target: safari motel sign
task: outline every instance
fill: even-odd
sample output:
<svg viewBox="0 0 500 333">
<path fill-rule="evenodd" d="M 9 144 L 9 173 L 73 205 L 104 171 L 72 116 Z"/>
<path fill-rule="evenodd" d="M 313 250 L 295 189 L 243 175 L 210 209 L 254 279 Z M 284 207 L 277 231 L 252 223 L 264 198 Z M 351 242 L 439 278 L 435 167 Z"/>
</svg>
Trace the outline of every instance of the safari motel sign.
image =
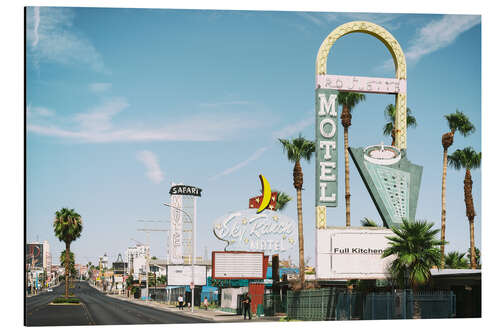
<svg viewBox="0 0 500 333">
<path fill-rule="evenodd" d="M 174 185 L 176 186 L 172 186 L 169 192 L 169 194 L 174 195 L 186 195 L 202 197 L 201 196 L 202 189 L 193 186 L 183 185 Z"/>
</svg>

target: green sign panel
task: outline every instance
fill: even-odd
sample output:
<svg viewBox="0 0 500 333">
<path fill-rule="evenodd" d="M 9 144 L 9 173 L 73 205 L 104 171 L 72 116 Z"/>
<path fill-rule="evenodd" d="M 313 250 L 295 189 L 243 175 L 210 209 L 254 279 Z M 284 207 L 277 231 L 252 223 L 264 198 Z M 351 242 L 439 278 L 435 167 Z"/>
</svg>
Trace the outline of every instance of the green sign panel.
<svg viewBox="0 0 500 333">
<path fill-rule="evenodd" d="M 364 148 L 348 148 L 351 155 L 367 189 L 386 227 L 391 227 L 402 222 L 402 219 L 413 221 L 415 217 L 423 167 L 413 164 L 406 158 L 405 153 L 401 153 L 397 148 L 390 146 L 377 145 Z"/>
<path fill-rule="evenodd" d="M 316 206 L 337 207 L 338 177 L 338 165 L 337 167 L 338 157 L 337 143 L 338 117 L 337 110 L 338 104 L 337 99 L 338 91 L 329 89 L 316 89 L 315 94 L 316 130 L 316 165 L 315 198 Z"/>
</svg>

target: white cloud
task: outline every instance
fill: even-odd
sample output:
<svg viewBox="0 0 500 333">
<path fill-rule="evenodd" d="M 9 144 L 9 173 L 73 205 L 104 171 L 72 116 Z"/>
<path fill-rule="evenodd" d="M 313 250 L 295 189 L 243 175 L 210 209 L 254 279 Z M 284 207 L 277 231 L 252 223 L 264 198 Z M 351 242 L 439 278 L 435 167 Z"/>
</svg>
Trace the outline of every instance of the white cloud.
<svg viewBox="0 0 500 333">
<path fill-rule="evenodd" d="M 287 138 L 295 134 L 299 133 L 306 128 L 313 125 L 315 121 L 315 118 L 313 113 L 311 113 L 311 116 L 302 120 L 298 122 L 287 126 L 279 130 L 272 133 L 273 139 L 283 138 Z"/>
<path fill-rule="evenodd" d="M 96 93 L 101 93 L 107 91 L 111 89 L 112 85 L 111 83 L 107 83 L 95 82 L 97 83 L 93 83 L 89 84 L 89 88 L 91 92 Z"/>
<path fill-rule="evenodd" d="M 137 153 L 137 159 L 143 163 L 146 168 L 146 176 L 153 182 L 157 184 L 161 183 L 164 179 L 164 175 L 159 165 L 157 156 L 153 152 L 146 150 Z"/>
<path fill-rule="evenodd" d="M 35 66 L 39 66 L 41 62 L 57 63 L 67 65 L 82 64 L 88 66 L 93 70 L 99 72 L 107 72 L 100 54 L 86 37 L 73 26 L 74 18 L 74 13 L 71 8 L 45 7 L 29 7 L 26 19 L 27 23 L 27 41 L 29 46 L 27 50 L 27 60 L 33 62 Z"/>
<path fill-rule="evenodd" d="M 247 105 L 250 103 L 247 101 L 231 101 L 227 102 L 211 103 L 200 103 L 200 106 L 205 107 L 216 107 L 232 105 Z"/>
<path fill-rule="evenodd" d="M 261 148 L 260 148 L 251 155 L 250 157 L 243 161 L 231 167 L 216 175 L 209 178 L 209 180 L 214 180 L 222 176 L 230 174 L 244 167 L 250 163 L 251 162 L 259 158 L 265 151 L 269 149 L 269 147 L 263 147 Z"/>
<path fill-rule="evenodd" d="M 31 107 L 31 103 L 28 107 L 27 114 L 28 112 L 28 116 L 35 116 L 50 117 L 54 115 L 55 113 L 56 112 L 52 110 L 45 107 Z"/>
<path fill-rule="evenodd" d="M 124 98 L 114 98 L 85 112 L 73 116 L 69 122 L 62 119 L 56 119 L 59 123 L 50 123 L 31 120 L 27 126 L 28 131 L 36 134 L 93 143 L 122 142 L 178 141 L 217 141 L 240 135 L 250 129 L 260 128 L 262 125 L 257 117 L 251 113 L 220 112 L 208 114 L 204 113 L 194 114 L 186 112 L 186 116 L 177 116 L 169 121 L 165 120 L 166 124 L 149 126 L 134 123 L 128 126 L 116 122 L 117 115 L 129 106 Z"/>
<path fill-rule="evenodd" d="M 418 30 L 415 38 L 408 42 L 408 50 L 404 50 L 407 64 L 409 66 L 415 65 L 422 57 L 437 51 L 450 45 L 463 33 L 470 29 L 481 22 L 481 17 L 477 15 L 445 15 L 441 18 L 430 22 Z M 395 66 L 392 58 L 386 61 L 374 70 L 380 72 L 386 73 L 390 72 L 394 73 Z"/>
<path fill-rule="evenodd" d="M 84 131 L 93 132 L 102 132 L 108 130 L 112 128 L 111 120 L 113 116 L 114 116 L 129 106 L 127 102 L 122 98 L 116 98 L 111 100 L 107 101 L 102 105 L 92 108 L 89 112 L 76 115 L 75 119 L 80 125 Z"/>
<path fill-rule="evenodd" d="M 481 17 L 477 15 L 444 15 L 441 19 L 432 21 L 419 30 L 415 39 L 409 43 L 409 48 L 405 53 L 407 62 L 415 64 L 421 57 L 448 46 L 454 42 L 458 36 L 481 22 Z"/>
</svg>

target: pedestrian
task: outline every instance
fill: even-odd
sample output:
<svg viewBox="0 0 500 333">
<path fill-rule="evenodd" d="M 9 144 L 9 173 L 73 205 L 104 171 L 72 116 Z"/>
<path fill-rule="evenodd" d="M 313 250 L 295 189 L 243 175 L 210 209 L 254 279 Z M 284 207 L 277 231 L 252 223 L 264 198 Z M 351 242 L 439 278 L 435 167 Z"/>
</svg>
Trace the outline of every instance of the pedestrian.
<svg viewBox="0 0 500 333">
<path fill-rule="evenodd" d="M 180 294 L 178 298 L 179 308 L 181 310 L 183 310 L 183 301 L 184 303 L 183 299 L 183 296 L 181 295 Z"/>
<path fill-rule="evenodd" d="M 244 313 L 244 320 L 246 320 L 246 316 L 248 312 L 248 317 L 250 321 L 251 319 L 251 297 L 247 294 L 249 293 L 245 293 L 242 300 Z"/>
<path fill-rule="evenodd" d="M 204 299 L 203 305 L 204 304 L 206 310 L 208 310 L 208 300 L 206 296 Z"/>
</svg>

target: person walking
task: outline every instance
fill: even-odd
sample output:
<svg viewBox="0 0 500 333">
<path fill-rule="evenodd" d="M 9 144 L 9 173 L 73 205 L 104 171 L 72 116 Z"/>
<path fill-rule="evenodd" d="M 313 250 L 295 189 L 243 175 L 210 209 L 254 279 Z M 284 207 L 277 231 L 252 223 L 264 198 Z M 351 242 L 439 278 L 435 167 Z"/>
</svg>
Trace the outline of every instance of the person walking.
<svg viewBox="0 0 500 333">
<path fill-rule="evenodd" d="M 181 310 L 183 310 L 183 305 L 184 301 L 183 300 L 183 296 L 181 295 L 180 294 L 178 298 L 179 308 Z"/>
<path fill-rule="evenodd" d="M 246 320 L 246 316 L 248 312 L 248 317 L 250 321 L 251 319 L 251 311 L 250 307 L 251 303 L 251 297 L 247 294 L 249 293 L 245 293 L 243 299 L 242 299 L 244 314 L 244 320 Z"/>
<path fill-rule="evenodd" d="M 208 300 L 206 296 L 204 299 L 203 305 L 204 304 L 206 310 L 208 310 Z"/>
</svg>

